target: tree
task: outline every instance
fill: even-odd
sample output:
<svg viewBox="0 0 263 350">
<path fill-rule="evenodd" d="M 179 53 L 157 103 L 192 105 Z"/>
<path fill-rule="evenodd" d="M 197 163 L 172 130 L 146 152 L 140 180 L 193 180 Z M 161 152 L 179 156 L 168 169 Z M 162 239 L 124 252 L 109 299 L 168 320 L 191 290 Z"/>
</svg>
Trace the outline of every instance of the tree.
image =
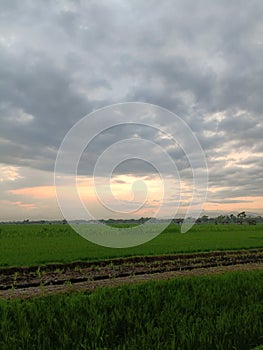
<svg viewBox="0 0 263 350">
<path fill-rule="evenodd" d="M 230 218 L 232 223 L 236 223 L 237 219 L 235 215 L 234 214 L 230 214 Z"/>
<path fill-rule="evenodd" d="M 241 212 L 237 215 L 237 216 L 239 220 L 238 219 L 238 223 L 243 224 L 244 219 L 245 221 L 246 215 L 245 211 Z"/>
</svg>

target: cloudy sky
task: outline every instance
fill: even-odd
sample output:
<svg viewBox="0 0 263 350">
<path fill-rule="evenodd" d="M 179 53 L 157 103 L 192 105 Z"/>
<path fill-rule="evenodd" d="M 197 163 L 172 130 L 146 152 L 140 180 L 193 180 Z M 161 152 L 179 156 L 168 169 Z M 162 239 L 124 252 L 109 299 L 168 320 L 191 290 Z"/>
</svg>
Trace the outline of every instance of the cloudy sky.
<svg viewBox="0 0 263 350">
<path fill-rule="evenodd" d="M 263 115 L 263 4 L 261 0 L 211 1 L 207 0 L 157 1 L 102 0 L 98 1 L 36 1 L 0 0 L 0 220 L 43 219 L 56 219 L 62 217 L 56 198 L 54 183 L 54 166 L 59 147 L 68 131 L 84 116 L 108 105 L 126 102 L 142 102 L 160 106 L 174 113 L 184 120 L 198 139 L 206 157 L 209 175 L 208 194 L 203 210 L 210 215 L 226 212 L 246 211 L 263 215 Z M 191 190 L 190 166 L 181 146 L 169 140 L 169 130 L 173 130 L 173 125 L 165 125 L 166 136 L 156 129 L 139 125 L 128 125 L 131 116 L 127 113 L 123 117 L 124 125 L 106 130 L 97 136 L 81 157 L 78 178 L 80 196 L 98 218 L 123 215 L 109 212 L 98 201 L 92 180 L 92 171 L 97 159 L 107 148 L 123 139 L 148 140 L 155 143 L 157 148 L 146 147 L 146 154 L 158 154 L 158 147 L 169 153 L 175 162 L 181 179 L 181 205 L 179 215 L 189 203 Z M 111 180 L 112 190 L 116 200 L 141 202 L 145 189 L 144 185 L 148 186 L 148 195 L 143 207 L 132 216 L 152 216 L 162 197 L 160 174 L 149 164 L 137 158 L 119 165 L 115 170 Z M 164 175 L 168 178 L 170 196 L 167 200 L 166 216 L 171 215 L 170 208 L 178 204 L 178 176 L 167 170 Z M 65 183 L 61 187 L 68 194 L 66 198 L 70 206 L 70 174 L 60 174 Z M 98 170 L 96 180 L 101 193 L 105 187 L 105 173 Z M 109 164 L 114 163 L 114 151 L 107 159 Z M 96 124 L 98 116 L 95 112 L 90 122 Z M 129 145 L 131 154 L 136 153 L 136 146 Z M 144 122 L 148 123 L 147 113 L 140 116 Z M 164 158 L 155 156 L 157 163 L 162 164 Z M 165 123 L 166 119 L 160 114 L 157 118 Z M 150 124 L 157 121 L 149 115 Z M 122 153 L 126 147 L 117 150 Z"/>
</svg>

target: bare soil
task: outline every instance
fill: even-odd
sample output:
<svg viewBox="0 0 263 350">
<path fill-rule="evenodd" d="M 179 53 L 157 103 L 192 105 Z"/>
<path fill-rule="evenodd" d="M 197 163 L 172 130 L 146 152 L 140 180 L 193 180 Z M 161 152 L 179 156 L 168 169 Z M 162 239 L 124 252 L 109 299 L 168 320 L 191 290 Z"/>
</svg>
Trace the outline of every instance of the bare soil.
<svg viewBox="0 0 263 350">
<path fill-rule="evenodd" d="M 152 280 L 156 280 L 169 279 L 178 276 L 203 275 L 219 273 L 224 273 L 230 271 L 242 271 L 254 269 L 263 269 L 263 249 L 255 249 L 251 250 L 229 251 L 220 251 L 204 253 L 151 256 L 122 258 L 92 262 L 78 262 L 63 264 L 48 264 L 43 266 L 0 268 L 0 298 L 28 298 L 34 296 L 62 293 L 74 291 L 92 291 L 100 287 L 111 287 L 142 282 Z"/>
</svg>

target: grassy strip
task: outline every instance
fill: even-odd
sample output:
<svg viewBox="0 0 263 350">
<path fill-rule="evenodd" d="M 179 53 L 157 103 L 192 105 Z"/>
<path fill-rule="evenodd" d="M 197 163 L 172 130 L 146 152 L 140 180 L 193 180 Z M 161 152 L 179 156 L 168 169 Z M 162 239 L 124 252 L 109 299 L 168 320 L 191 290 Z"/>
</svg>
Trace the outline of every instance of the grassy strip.
<svg viewBox="0 0 263 350">
<path fill-rule="evenodd" d="M 204 277 L 178 278 L 170 281 L 152 282 L 138 285 L 107 289 L 101 289 L 91 294 L 82 293 L 35 298 L 27 301 L 12 300 L 8 301 L 0 300 L 0 346 L 1 350 L 26 349 L 139 349 L 176 349 L 180 350 L 191 349 L 220 349 L 224 350 L 233 349 L 245 350 L 253 348 L 263 343 L 263 271 L 251 271 L 253 272 L 231 273 L 218 276 Z"/>
<path fill-rule="evenodd" d="M 76 233 L 67 225 L 0 225 L 0 266 L 23 266 L 36 265 L 55 262 L 69 262 L 79 260 L 94 260 L 124 256 L 178 253 L 183 252 L 191 252 L 217 250 L 251 248 L 263 247 L 263 225 L 250 226 L 240 225 L 196 225 L 190 231 L 185 234 L 180 234 L 178 225 L 171 225 L 164 232 L 154 239 L 147 243 L 136 247 L 123 249 L 117 249 L 102 247 L 91 243 L 80 236 Z"/>
</svg>

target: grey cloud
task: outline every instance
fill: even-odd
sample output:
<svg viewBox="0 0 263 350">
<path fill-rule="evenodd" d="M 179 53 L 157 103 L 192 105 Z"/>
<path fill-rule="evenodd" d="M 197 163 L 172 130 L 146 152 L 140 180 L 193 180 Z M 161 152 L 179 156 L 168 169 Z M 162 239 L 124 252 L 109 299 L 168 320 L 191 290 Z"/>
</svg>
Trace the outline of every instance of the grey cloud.
<svg viewBox="0 0 263 350">
<path fill-rule="evenodd" d="M 222 198 L 218 200 L 209 200 L 210 203 L 227 204 L 244 203 L 250 203 L 254 201 L 249 200 L 233 199 L 222 199 Z"/>
<path fill-rule="evenodd" d="M 123 180 L 116 179 L 115 178 L 114 183 L 119 184 L 127 184 L 127 182 Z"/>
<path fill-rule="evenodd" d="M 261 194 L 262 180 L 260 176 L 262 172 L 263 134 L 262 114 L 263 106 L 263 92 L 262 4 L 260 0 L 233 2 L 189 1 L 166 1 L 163 5 L 156 1 L 143 2 L 139 1 L 117 3 L 110 1 L 91 2 L 79 1 L 37 2 L 28 0 L 23 2 L 15 1 L 0 1 L 1 16 L 0 21 L 0 120 L 1 124 L 0 161 L 7 164 L 24 165 L 32 168 L 52 171 L 58 147 L 64 136 L 73 124 L 89 112 L 112 103 L 134 100 L 156 104 L 175 112 L 188 123 L 198 138 L 207 156 L 211 186 L 239 187 L 233 196 Z M 137 126 L 128 128 L 123 126 L 118 129 L 109 130 L 98 137 L 83 156 L 82 161 L 94 164 L 98 155 L 111 144 L 125 137 L 137 137 L 153 140 L 167 151 L 176 161 L 178 168 L 188 180 L 191 176 L 187 160 L 180 149 L 160 137 L 157 131 Z M 226 168 L 228 153 L 251 152 L 251 157 Z M 121 171 L 151 175 L 152 169 L 136 162 Z M 34 116 L 23 123 L 16 118 L 19 112 Z M 209 120 L 208 116 L 221 112 L 226 117 L 222 120 Z M 220 199 L 228 196 L 228 191 L 215 194 Z M 241 167 L 241 165 L 250 165 L 253 169 Z M 259 153 L 258 157 L 252 157 L 255 152 Z M 221 160 L 215 160 L 216 156 L 221 156 Z"/>
</svg>

